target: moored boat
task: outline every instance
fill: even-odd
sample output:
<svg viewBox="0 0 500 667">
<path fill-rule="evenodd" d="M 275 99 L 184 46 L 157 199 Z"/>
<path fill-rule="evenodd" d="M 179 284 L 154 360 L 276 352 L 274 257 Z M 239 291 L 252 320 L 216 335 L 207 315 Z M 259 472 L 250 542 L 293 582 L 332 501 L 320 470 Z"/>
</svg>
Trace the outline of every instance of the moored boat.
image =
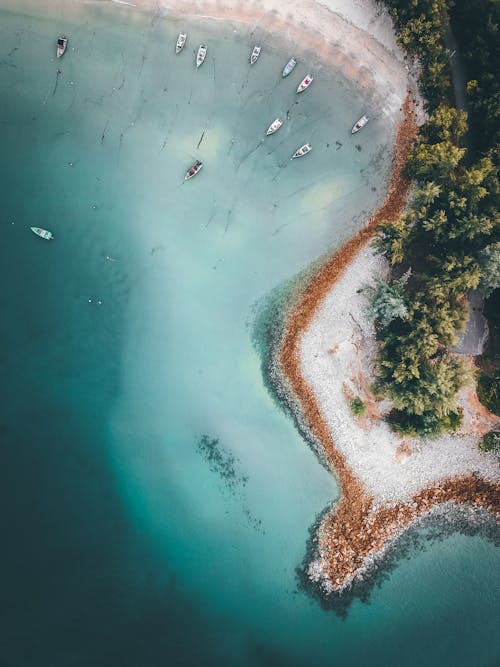
<svg viewBox="0 0 500 667">
<path fill-rule="evenodd" d="M 280 118 L 276 118 L 271 124 L 268 128 L 266 134 L 268 136 L 274 133 L 281 127 L 283 122 Z"/>
<path fill-rule="evenodd" d="M 352 135 L 353 134 L 359 131 L 366 125 L 369 120 L 369 118 L 365 115 L 363 115 L 354 125 L 351 131 Z"/>
<path fill-rule="evenodd" d="M 202 162 L 198 160 L 196 160 L 194 164 L 189 168 L 185 175 L 185 180 L 188 180 L 195 176 L 195 175 L 199 173 L 203 166 Z"/>
<path fill-rule="evenodd" d="M 311 144 L 308 143 L 296 150 L 296 152 L 292 155 L 291 159 L 298 158 L 303 156 L 310 152 L 312 148 Z"/>
<path fill-rule="evenodd" d="M 282 75 L 284 77 L 288 76 L 293 70 L 295 67 L 297 63 L 296 58 L 292 57 L 285 66 L 283 70 Z"/>
<path fill-rule="evenodd" d="M 257 60 L 260 54 L 261 50 L 261 46 L 256 45 L 255 47 L 254 45 L 252 52 L 250 56 L 250 64 L 253 65 Z"/>
<path fill-rule="evenodd" d="M 31 227 L 30 230 L 38 236 L 46 240 L 50 240 L 54 239 L 54 235 L 48 230 L 36 227 Z"/>
<path fill-rule="evenodd" d="M 181 52 L 185 45 L 187 38 L 187 33 L 184 33 L 180 32 L 177 39 L 176 46 L 175 50 L 177 54 Z"/>
<path fill-rule="evenodd" d="M 299 85 L 296 92 L 300 93 L 307 89 L 310 85 L 314 79 L 313 78 L 309 73 L 302 81 Z"/>
<path fill-rule="evenodd" d="M 203 63 L 206 57 L 207 51 L 207 47 L 205 44 L 201 44 L 199 47 L 197 52 L 196 63 L 197 68 L 199 68 Z"/>
<path fill-rule="evenodd" d="M 66 51 L 68 40 L 66 37 L 59 37 L 57 40 L 57 54 L 56 52 L 57 58 L 58 58 L 62 57 Z"/>
</svg>

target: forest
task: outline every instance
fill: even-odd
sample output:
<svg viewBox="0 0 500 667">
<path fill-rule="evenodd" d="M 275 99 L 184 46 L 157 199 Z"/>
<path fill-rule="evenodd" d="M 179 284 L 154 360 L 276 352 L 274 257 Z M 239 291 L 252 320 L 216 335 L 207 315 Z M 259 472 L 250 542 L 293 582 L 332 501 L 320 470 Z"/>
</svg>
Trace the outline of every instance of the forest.
<svg viewBox="0 0 500 667">
<path fill-rule="evenodd" d="M 380 280 L 372 291 L 370 313 L 375 322 L 380 348 L 376 391 L 392 399 L 394 408 L 388 418 L 395 431 L 413 435 L 435 436 L 460 426 L 463 417 L 457 402 L 457 391 L 472 379 L 459 355 L 449 353 L 466 321 L 468 292 L 479 289 L 484 297 L 490 332 L 488 349 L 478 363 L 479 369 L 475 375 L 480 400 L 495 414 L 500 414 L 499 343 L 500 244 L 498 203 L 500 190 L 498 175 L 500 90 L 497 76 L 500 70 L 499 3 L 492 0 L 386 0 L 397 29 L 399 43 L 410 58 L 417 57 L 421 67 L 420 85 L 429 119 L 420 129 L 419 137 L 406 163 L 404 175 L 415 183 L 409 207 L 395 224 L 381 223 L 375 245 L 391 264 L 391 277 L 387 283 Z M 451 31 L 456 38 L 465 68 L 467 111 L 456 109 L 449 61 L 455 56 L 444 46 Z M 499 438 L 494 434 L 485 439 L 483 447 L 495 446 Z"/>
</svg>

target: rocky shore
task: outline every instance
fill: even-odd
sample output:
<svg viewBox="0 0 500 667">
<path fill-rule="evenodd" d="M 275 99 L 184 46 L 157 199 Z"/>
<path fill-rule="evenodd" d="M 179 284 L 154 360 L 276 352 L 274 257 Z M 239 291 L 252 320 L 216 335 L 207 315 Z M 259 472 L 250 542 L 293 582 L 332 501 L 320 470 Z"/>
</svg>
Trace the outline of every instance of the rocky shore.
<svg viewBox="0 0 500 667">
<path fill-rule="evenodd" d="M 461 441 L 449 436 L 440 442 L 413 444 L 392 434 L 376 409 L 363 424 L 350 414 L 347 394 L 353 388 L 366 397 L 375 351 L 374 332 L 367 331 L 371 324 L 362 321 L 363 299 L 361 287 L 382 270 L 380 258 L 374 258 L 368 246 L 381 220 L 396 220 L 406 204 L 411 184 L 402 177 L 401 170 L 417 132 L 416 116 L 409 95 L 403 107 L 403 117 L 397 133 L 391 177 L 385 201 L 363 229 L 322 266 L 306 287 L 289 317 L 278 357 L 284 380 L 306 422 L 312 438 L 320 444 L 324 457 L 339 479 L 342 495 L 338 504 L 324 517 L 318 530 L 316 556 L 308 569 L 309 578 L 318 584 L 324 593 L 341 592 L 363 577 L 367 570 L 397 535 L 437 506 L 451 501 L 486 510 L 499 517 L 500 491 L 497 460 L 493 456 L 484 455 L 477 450 L 478 432 L 461 433 Z"/>
</svg>

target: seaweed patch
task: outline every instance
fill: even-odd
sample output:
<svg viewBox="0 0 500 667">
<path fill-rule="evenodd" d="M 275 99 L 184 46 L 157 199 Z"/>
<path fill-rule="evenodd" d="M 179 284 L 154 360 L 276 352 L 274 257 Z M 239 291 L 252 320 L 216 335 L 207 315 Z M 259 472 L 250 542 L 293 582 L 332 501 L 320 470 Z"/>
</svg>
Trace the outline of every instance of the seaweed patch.
<svg viewBox="0 0 500 667">
<path fill-rule="evenodd" d="M 210 471 L 218 476 L 223 483 L 223 490 L 236 500 L 240 501 L 242 511 L 248 522 L 255 530 L 264 534 L 265 532 L 262 526 L 262 521 L 253 516 L 246 502 L 246 498 L 243 490 L 248 483 L 249 477 L 241 473 L 239 469 L 241 461 L 236 457 L 221 444 L 218 438 L 213 438 L 206 434 L 204 434 L 198 438 L 196 445 L 197 450 L 209 464 Z"/>
</svg>

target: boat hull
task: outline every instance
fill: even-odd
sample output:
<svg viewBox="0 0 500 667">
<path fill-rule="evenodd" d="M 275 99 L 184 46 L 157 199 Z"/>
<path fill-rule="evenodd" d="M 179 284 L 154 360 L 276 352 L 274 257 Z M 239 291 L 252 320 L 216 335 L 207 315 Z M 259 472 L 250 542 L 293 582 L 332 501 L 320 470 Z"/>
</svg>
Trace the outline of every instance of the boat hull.
<svg viewBox="0 0 500 667">
<path fill-rule="evenodd" d="M 292 160 L 298 158 L 302 157 L 308 154 L 312 149 L 312 148 L 311 144 L 306 144 L 301 147 L 293 154 L 291 158 Z"/>
<path fill-rule="evenodd" d="M 369 119 L 366 115 L 363 115 L 354 125 L 351 131 L 352 135 L 360 131 L 368 123 Z"/>
<path fill-rule="evenodd" d="M 282 75 L 283 77 L 287 77 L 293 70 L 298 62 L 294 59 L 296 58 L 291 58 L 286 65 L 283 70 Z"/>
<path fill-rule="evenodd" d="M 48 230 L 36 227 L 30 227 L 31 231 L 36 235 L 45 240 L 50 240 L 54 239 L 54 235 Z"/>
<path fill-rule="evenodd" d="M 253 65 L 258 59 L 260 55 L 261 50 L 261 46 L 255 46 L 250 56 L 250 64 Z"/>
<path fill-rule="evenodd" d="M 58 38 L 57 43 L 57 49 L 56 54 L 57 58 L 61 58 L 64 54 L 66 50 L 68 41 L 67 38 L 63 37 L 62 38 Z"/>
<path fill-rule="evenodd" d="M 299 85 L 297 89 L 297 93 L 300 93 L 304 91 L 310 86 L 314 79 L 311 75 L 307 75 L 302 81 Z"/>
<path fill-rule="evenodd" d="M 277 118 L 269 127 L 266 132 L 267 137 L 268 136 L 275 133 L 278 129 L 279 130 L 282 125 L 282 122 L 280 118 Z"/>
<path fill-rule="evenodd" d="M 175 50 L 177 54 L 181 52 L 183 49 L 186 43 L 187 38 L 187 34 L 185 33 L 179 33 L 178 40 L 177 38 L 176 46 Z"/>
<path fill-rule="evenodd" d="M 198 50 L 197 54 L 196 63 L 196 67 L 199 68 L 203 63 L 206 57 L 207 50 L 207 46 L 201 45 Z"/>
<path fill-rule="evenodd" d="M 196 161 L 188 170 L 185 175 L 185 181 L 189 180 L 198 174 L 201 170 L 203 166 L 203 165 L 200 161 Z"/>
</svg>

